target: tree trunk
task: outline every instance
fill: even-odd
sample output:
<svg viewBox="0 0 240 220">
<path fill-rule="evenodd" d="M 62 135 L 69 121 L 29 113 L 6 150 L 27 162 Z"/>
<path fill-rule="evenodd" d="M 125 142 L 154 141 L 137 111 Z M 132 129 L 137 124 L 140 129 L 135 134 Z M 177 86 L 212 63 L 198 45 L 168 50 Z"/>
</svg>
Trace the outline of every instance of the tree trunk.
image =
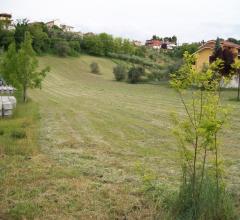
<svg viewBox="0 0 240 220">
<path fill-rule="evenodd" d="M 240 72 L 239 70 L 238 77 L 238 93 L 237 100 L 240 101 Z"/>
<path fill-rule="evenodd" d="M 26 104 L 27 100 L 27 87 L 25 85 L 23 88 L 23 102 L 25 102 Z"/>
</svg>

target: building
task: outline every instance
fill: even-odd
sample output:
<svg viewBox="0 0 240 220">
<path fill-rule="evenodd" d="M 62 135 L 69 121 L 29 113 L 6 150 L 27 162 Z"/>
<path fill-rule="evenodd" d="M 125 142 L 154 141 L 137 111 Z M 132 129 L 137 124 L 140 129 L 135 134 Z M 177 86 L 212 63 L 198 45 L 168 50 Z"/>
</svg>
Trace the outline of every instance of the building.
<svg viewBox="0 0 240 220">
<path fill-rule="evenodd" d="M 0 13 L 0 21 L 3 25 L 3 27 L 7 29 L 11 29 L 12 27 L 12 15 L 7 13 Z"/>
<path fill-rule="evenodd" d="M 155 49 L 159 49 L 163 48 L 169 50 L 170 50 L 174 49 L 177 45 L 174 43 L 167 41 L 156 39 L 150 39 L 152 40 L 147 40 L 145 44 L 148 47 Z"/>
<path fill-rule="evenodd" d="M 209 64 L 210 60 L 210 58 L 212 55 L 213 54 L 216 42 L 215 40 L 210 40 L 203 44 L 196 53 L 197 55 L 196 67 L 199 69 L 201 69 L 205 64 Z M 234 55 L 235 58 L 240 59 L 240 45 L 227 41 L 222 40 L 221 43 L 222 49 L 226 49 L 226 48 L 232 51 Z"/>
<path fill-rule="evenodd" d="M 196 66 L 199 70 L 203 68 L 205 66 L 203 65 L 208 65 L 210 62 L 211 57 L 213 54 L 216 42 L 215 40 L 212 40 L 208 41 L 201 46 L 200 46 L 198 51 L 195 54 L 197 55 Z M 223 40 L 221 42 L 221 46 L 223 50 L 227 48 L 228 49 L 233 53 L 235 59 L 240 59 L 240 45 L 227 41 Z M 238 84 L 238 81 L 237 76 L 234 76 L 229 84 L 223 86 L 226 87 L 237 88 Z"/>
<path fill-rule="evenodd" d="M 0 21 L 11 21 L 12 17 L 12 15 L 10 14 L 4 13 L 0 13 Z"/>
<path fill-rule="evenodd" d="M 57 20 L 53 20 L 46 23 L 47 27 L 50 28 L 54 28 L 52 27 L 56 26 L 60 28 L 65 32 L 73 32 L 74 27 L 67 25 L 61 23 L 59 19 L 55 19 Z"/>
<path fill-rule="evenodd" d="M 133 43 L 133 45 L 138 47 L 142 46 L 142 42 L 140 41 L 135 40 L 131 43 Z"/>
<path fill-rule="evenodd" d="M 155 39 L 150 39 L 152 40 L 147 40 L 145 44 L 145 46 L 155 49 L 161 49 L 161 47 L 163 43 L 163 41 Z"/>
</svg>

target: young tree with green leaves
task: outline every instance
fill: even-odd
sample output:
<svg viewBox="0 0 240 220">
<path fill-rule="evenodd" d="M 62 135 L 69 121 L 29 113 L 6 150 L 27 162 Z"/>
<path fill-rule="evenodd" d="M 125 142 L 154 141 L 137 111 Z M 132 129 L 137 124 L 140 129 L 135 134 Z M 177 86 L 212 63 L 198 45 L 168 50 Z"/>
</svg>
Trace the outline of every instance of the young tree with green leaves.
<svg viewBox="0 0 240 220">
<path fill-rule="evenodd" d="M 18 52 L 16 52 L 16 48 L 14 43 L 10 46 L 6 54 L 3 59 L 2 65 L 1 66 L 1 70 L 6 81 L 16 87 L 23 91 L 23 101 L 26 102 L 27 100 L 27 92 L 28 88 L 41 88 L 41 84 L 47 73 L 50 69 L 47 67 L 40 71 L 38 71 L 38 61 L 36 57 L 35 53 L 32 47 L 32 39 L 30 33 L 26 31 L 25 35 L 24 40 L 21 44 L 20 48 Z"/>
<path fill-rule="evenodd" d="M 186 117 L 181 116 L 181 118 L 174 116 L 174 122 L 176 126 L 173 133 L 177 136 L 182 169 L 182 178 L 178 198 L 174 206 L 175 217 L 178 219 L 232 219 L 233 213 L 231 209 L 231 204 L 225 188 L 225 184 L 223 178 L 223 169 L 220 157 L 219 144 L 219 133 L 227 119 L 228 109 L 221 104 L 221 98 L 219 78 L 213 77 L 222 70 L 223 62 L 219 59 L 212 63 L 209 68 L 202 71 L 198 71 L 193 64 L 195 63 L 196 57 L 185 52 L 184 57 L 184 63 L 180 69 L 172 76 L 171 85 L 176 90 L 185 109 Z"/>
<path fill-rule="evenodd" d="M 38 69 L 38 61 L 36 57 L 35 53 L 32 47 L 32 40 L 31 36 L 29 32 L 25 33 L 24 41 L 21 45 L 19 52 L 18 50 L 17 65 L 17 79 L 23 91 L 23 101 L 26 102 L 27 100 L 27 92 L 28 88 L 41 88 L 41 84 L 46 75 L 47 72 L 49 72 L 49 66 L 44 69 L 40 71 L 36 70 Z"/>
</svg>

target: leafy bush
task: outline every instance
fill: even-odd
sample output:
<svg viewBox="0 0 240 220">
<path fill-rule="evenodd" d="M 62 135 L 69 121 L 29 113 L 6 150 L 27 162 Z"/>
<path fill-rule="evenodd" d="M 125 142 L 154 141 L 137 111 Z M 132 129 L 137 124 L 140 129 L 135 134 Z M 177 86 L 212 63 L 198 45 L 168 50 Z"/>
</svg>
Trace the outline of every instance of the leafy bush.
<svg viewBox="0 0 240 220">
<path fill-rule="evenodd" d="M 145 69 L 142 67 L 133 67 L 129 70 L 128 75 L 128 81 L 133 84 L 139 82 L 141 78 L 141 75 L 142 77 L 145 73 Z"/>
<path fill-rule="evenodd" d="M 23 130 L 15 130 L 11 131 L 11 136 L 10 134 L 11 138 L 16 139 L 22 139 L 27 137 L 26 132 Z"/>
<path fill-rule="evenodd" d="M 54 50 L 56 54 L 62 57 L 66 57 L 70 52 L 69 42 L 68 44 L 68 42 L 64 40 L 59 40 L 61 41 L 56 41 L 54 45 Z"/>
<path fill-rule="evenodd" d="M 115 78 L 117 81 L 121 81 L 125 79 L 127 72 L 126 66 L 124 65 L 118 64 L 120 65 L 118 65 L 115 67 L 114 67 L 113 71 Z"/>
<path fill-rule="evenodd" d="M 100 74 L 100 69 L 98 63 L 94 62 L 90 64 L 91 72 L 92 73 L 96 74 Z"/>
<path fill-rule="evenodd" d="M 4 131 L 3 129 L 0 129 L 0 136 L 3 136 L 5 132 Z"/>
</svg>

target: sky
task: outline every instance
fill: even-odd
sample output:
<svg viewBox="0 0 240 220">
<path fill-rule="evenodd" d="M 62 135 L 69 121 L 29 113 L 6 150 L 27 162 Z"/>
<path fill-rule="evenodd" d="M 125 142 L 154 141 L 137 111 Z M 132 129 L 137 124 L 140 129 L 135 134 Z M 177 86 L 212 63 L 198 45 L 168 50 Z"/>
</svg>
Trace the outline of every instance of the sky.
<svg viewBox="0 0 240 220">
<path fill-rule="evenodd" d="M 68 25 L 74 26 L 76 31 L 101 33 L 106 32 L 110 34 L 135 40 L 139 40 L 143 42 L 154 34 L 163 37 L 177 35 L 179 43 L 188 42 L 192 42 L 205 41 L 219 37 L 225 38 L 232 37 L 240 39 L 240 0 L 171 0 L 169 1 L 163 0 L 86 0 L 16 0 L 0 0 L 0 12 L 12 13 L 14 19 L 28 18 L 31 21 L 42 21 L 46 22 L 55 19 L 60 19 L 61 22 Z"/>
</svg>

